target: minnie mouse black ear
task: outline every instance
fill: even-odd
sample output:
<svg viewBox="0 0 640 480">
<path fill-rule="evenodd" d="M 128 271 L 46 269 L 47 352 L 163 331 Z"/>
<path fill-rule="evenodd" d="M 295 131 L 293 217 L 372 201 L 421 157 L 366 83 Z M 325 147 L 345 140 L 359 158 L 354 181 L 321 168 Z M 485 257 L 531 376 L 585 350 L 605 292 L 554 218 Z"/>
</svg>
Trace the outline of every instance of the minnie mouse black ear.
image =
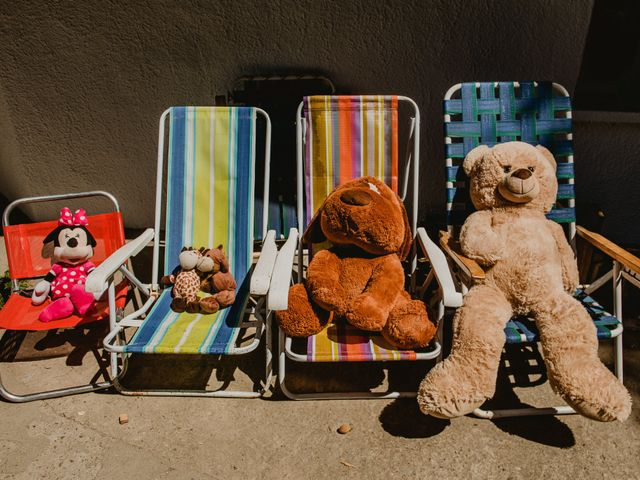
<svg viewBox="0 0 640 480">
<path fill-rule="evenodd" d="M 87 237 L 87 241 L 88 243 L 91 247 L 95 247 L 97 244 L 97 243 L 95 239 L 91 233 L 84 227 L 82 227 L 86 233 Z"/>
<path fill-rule="evenodd" d="M 60 232 L 63 228 L 67 228 L 68 227 L 58 226 L 47 235 L 43 241 L 43 245 L 51 242 L 55 242 L 55 246 L 59 246 L 58 241 L 58 236 Z"/>
</svg>

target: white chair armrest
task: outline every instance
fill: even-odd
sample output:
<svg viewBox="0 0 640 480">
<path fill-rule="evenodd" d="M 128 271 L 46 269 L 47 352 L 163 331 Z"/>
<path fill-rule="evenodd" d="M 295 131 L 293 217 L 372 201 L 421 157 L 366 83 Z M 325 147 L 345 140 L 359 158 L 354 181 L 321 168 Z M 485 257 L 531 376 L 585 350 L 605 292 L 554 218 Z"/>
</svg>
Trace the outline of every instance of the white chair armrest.
<svg viewBox="0 0 640 480">
<path fill-rule="evenodd" d="M 154 239 L 154 230 L 150 228 L 144 231 L 140 236 L 128 242 L 113 253 L 88 275 L 86 282 L 85 288 L 88 292 L 95 293 L 99 293 L 103 291 L 107 282 L 127 260 L 136 255 Z"/>
<path fill-rule="evenodd" d="M 450 308 L 460 307 L 463 303 L 463 298 L 461 293 L 456 291 L 452 276 L 445 255 L 440 249 L 428 236 L 424 228 L 420 227 L 417 231 L 417 238 L 424 254 L 426 255 L 430 262 L 439 285 L 443 292 L 443 300 L 445 307 L 452 307 Z"/>
<path fill-rule="evenodd" d="M 265 237 L 260 255 L 251 277 L 250 286 L 250 293 L 253 295 L 266 295 L 269 289 L 272 273 L 277 255 L 277 247 L 275 241 L 275 230 L 270 230 Z"/>
<path fill-rule="evenodd" d="M 267 299 L 267 310 L 286 310 L 288 306 L 288 293 L 291 282 L 294 260 L 298 244 L 299 235 L 297 228 L 291 228 L 287 240 L 278 253 L 273 271 Z"/>
</svg>

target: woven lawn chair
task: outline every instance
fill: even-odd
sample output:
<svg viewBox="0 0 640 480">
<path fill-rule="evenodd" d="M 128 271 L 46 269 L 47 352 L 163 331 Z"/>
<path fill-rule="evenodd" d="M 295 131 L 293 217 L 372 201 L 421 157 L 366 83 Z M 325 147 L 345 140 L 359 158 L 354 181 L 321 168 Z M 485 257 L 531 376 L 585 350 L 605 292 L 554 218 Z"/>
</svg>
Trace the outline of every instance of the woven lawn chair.
<svg viewBox="0 0 640 480">
<path fill-rule="evenodd" d="M 589 312 L 597 328 L 598 339 L 613 340 L 615 349 L 615 373 L 621 381 L 623 377 L 622 350 L 622 288 L 621 281 L 623 277 L 640 287 L 640 283 L 631 274 L 640 272 L 640 260 L 601 236 L 576 225 L 575 210 L 574 171 L 572 140 L 571 102 L 568 92 L 558 84 L 546 82 L 490 82 L 486 83 L 466 83 L 455 85 L 445 94 L 444 107 L 447 189 L 447 232 L 441 232 L 440 243 L 448 257 L 464 294 L 473 283 L 484 279 L 484 272 L 478 264 L 460 254 L 455 241 L 464 220 L 474 210 L 469 198 L 467 180 L 461 167 L 463 159 L 470 150 L 481 144 L 492 146 L 497 143 L 516 140 L 543 145 L 553 153 L 557 162 L 557 176 L 559 185 L 556 204 L 547 217 L 563 225 L 570 242 L 574 247 L 576 233 L 590 244 L 609 256 L 613 262 L 613 269 L 589 285 L 581 287 L 575 294 Z M 507 345 L 520 345 L 532 351 L 539 336 L 533 321 L 518 316 L 507 323 L 505 331 Z M 495 411 L 478 409 L 473 413 L 479 418 L 491 418 L 514 416 L 575 413 L 571 407 L 565 405 L 551 408 L 525 408 Z M 608 313 L 590 296 L 609 281 L 613 281 L 615 316 Z"/>
<path fill-rule="evenodd" d="M 38 320 L 38 314 L 47 304 L 32 306 L 30 294 L 21 290 L 25 280 L 36 279 L 45 275 L 51 268 L 51 259 L 43 247 L 43 239 L 58 225 L 58 221 L 51 221 L 10 225 L 10 217 L 15 208 L 32 203 L 63 201 L 75 202 L 78 198 L 95 197 L 106 197 L 112 205 L 114 211 L 88 216 L 89 228 L 97 243 L 91 261 L 98 265 L 124 244 L 124 234 L 122 218 L 117 200 L 109 193 L 100 191 L 86 192 L 23 198 L 10 203 L 4 211 L 2 220 L 5 245 L 12 287 L 12 293 L 0 312 L 0 338 L 22 331 L 49 331 L 69 329 L 76 329 L 81 338 L 85 337 L 85 329 L 90 328 L 96 322 L 109 320 L 110 326 L 115 326 L 118 309 L 122 309 L 126 301 L 127 291 L 126 283 L 120 283 L 117 287 L 110 283 L 108 290 L 108 300 L 98 302 L 94 311 L 84 316 L 75 315 L 47 323 Z M 15 394 L 8 391 L 0 381 L 0 396 L 11 402 L 24 402 L 52 398 L 104 389 L 111 386 L 111 380 L 107 377 L 105 381 L 93 381 L 85 385 L 27 394 Z M 94 353 L 99 361 L 99 355 L 94 348 Z M 101 365 L 99 375 L 103 369 Z"/>
<path fill-rule="evenodd" d="M 116 376 L 114 384 L 122 394 L 177 395 L 223 397 L 259 397 L 271 376 L 270 329 L 266 321 L 265 298 L 276 253 L 275 232 L 266 232 L 269 180 L 270 124 L 268 115 L 260 109 L 248 107 L 172 107 L 163 113 L 160 122 L 156 191 L 155 225 L 117 252 L 91 274 L 87 282 L 88 288 L 96 287 L 111 277 L 123 262 L 140 252 L 153 239 L 152 285 L 137 284 L 148 299 L 140 309 L 128 315 L 115 326 L 104 340 L 105 348 L 123 358 L 123 368 L 111 364 Z M 256 381 L 253 391 L 228 391 L 224 389 L 162 390 L 129 392 L 121 383 L 130 354 L 199 354 L 220 356 L 246 354 L 257 348 L 266 331 L 266 375 L 261 388 Z M 178 256 L 183 246 L 211 247 L 222 243 L 230 263 L 230 270 L 239 286 L 234 304 L 213 314 L 177 313 L 171 309 L 171 289 L 159 290 L 160 246 L 164 240 L 164 273 L 169 274 L 178 264 Z M 264 239 L 261 254 L 254 254 L 254 173 L 256 158 L 256 128 L 258 116 L 263 116 L 266 132 L 264 195 L 261 233 Z M 165 165 L 165 127 L 169 121 L 167 177 L 162 176 Z M 163 212 L 167 212 L 163 234 L 161 228 Z M 124 330 L 136 332 L 124 338 Z M 166 187 L 166 204 L 162 199 Z"/>
<path fill-rule="evenodd" d="M 406 197 L 410 171 L 413 166 L 410 195 L 412 232 L 418 239 L 425 257 L 429 259 L 433 267 L 440 269 L 439 286 L 440 300 L 436 308 L 438 318 L 442 316 L 445 306 L 455 307 L 461 304 L 461 296 L 455 292 L 443 253 L 430 241 L 422 228 L 417 229 L 418 210 L 419 140 L 419 111 L 416 104 L 407 97 L 385 96 L 306 96 L 297 111 L 297 208 L 298 224 L 303 230 L 328 194 L 338 185 L 363 175 L 370 175 L 382 180 L 396 192 L 400 189 L 402 199 Z M 339 393 L 293 393 L 286 386 L 286 364 L 288 360 L 296 362 L 379 362 L 435 359 L 440 353 L 440 344 L 436 341 L 421 351 L 402 351 L 394 349 L 377 333 L 361 331 L 343 322 L 329 324 L 322 332 L 307 339 L 294 339 L 279 331 L 279 384 L 284 394 L 293 399 L 393 398 L 416 395 L 410 392 L 389 391 L 385 393 L 367 391 Z M 314 250 L 299 243 L 298 229 L 292 229 L 285 245 L 281 248 L 274 269 L 268 304 L 270 310 L 286 309 L 296 250 L 298 254 L 298 281 L 302 281 L 304 274 L 304 254 Z M 405 102 L 411 111 L 407 153 L 403 176 L 399 168 L 398 153 L 398 102 Z M 415 249 L 408 271 L 414 293 L 420 297 L 434 277 L 432 273 L 419 288 L 415 287 L 416 256 Z"/>
</svg>

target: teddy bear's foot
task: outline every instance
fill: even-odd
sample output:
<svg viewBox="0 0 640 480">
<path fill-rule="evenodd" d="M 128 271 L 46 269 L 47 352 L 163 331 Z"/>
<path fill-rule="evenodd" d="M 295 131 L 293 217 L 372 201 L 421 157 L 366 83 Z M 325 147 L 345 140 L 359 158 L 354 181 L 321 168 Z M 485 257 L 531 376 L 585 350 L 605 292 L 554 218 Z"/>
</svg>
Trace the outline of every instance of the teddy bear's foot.
<svg viewBox="0 0 640 480">
<path fill-rule="evenodd" d="M 215 313 L 219 310 L 220 306 L 217 300 L 213 297 L 209 296 L 199 300 L 199 307 L 201 312 L 207 314 L 211 314 Z"/>
<path fill-rule="evenodd" d="M 301 337 L 310 336 L 319 333 L 327 324 L 332 314 L 323 310 L 310 302 L 304 285 L 300 284 L 296 284 L 291 287 L 289 291 L 287 310 L 276 311 L 275 316 L 278 323 L 282 329 L 287 335 L 295 337 Z"/>
<path fill-rule="evenodd" d="M 200 304 L 197 298 L 194 300 L 188 300 L 186 304 L 186 312 L 189 313 L 193 314 L 200 313 Z"/>
<path fill-rule="evenodd" d="M 546 304 L 541 307 L 536 316 L 536 323 L 540 332 L 541 344 L 548 373 L 549 381 L 554 391 L 579 413 L 589 418 L 601 421 L 625 420 L 629 416 L 631 409 L 631 398 L 627 390 L 615 376 L 598 358 L 598 344 L 596 330 L 592 320 L 582 305 L 569 295 L 563 294 L 547 300 Z"/>
<path fill-rule="evenodd" d="M 404 349 L 415 349 L 427 346 L 436 333 L 436 327 L 428 318 L 426 308 L 423 302 L 416 300 L 412 300 L 407 292 L 403 292 L 402 297 L 396 304 L 390 313 L 386 324 L 382 331 L 382 335 L 386 340 L 397 348 Z"/>
<path fill-rule="evenodd" d="M 569 359 L 564 361 L 555 357 L 545 347 L 545 362 L 547 366 L 549 380 L 553 390 L 557 393 L 577 412 L 590 419 L 607 422 L 618 420 L 623 421 L 627 419 L 631 410 L 631 397 L 627 390 L 612 372 L 596 357 L 591 360 L 586 359 L 578 364 Z M 569 352 L 562 352 L 562 356 L 572 354 Z"/>
<path fill-rule="evenodd" d="M 504 326 L 512 314 L 512 308 L 498 288 L 486 285 L 479 285 L 473 287 L 465 297 L 465 305 L 458 309 L 454 318 L 454 337 L 451 354 L 443 362 L 436 365 L 427 375 L 419 387 L 418 402 L 423 412 L 441 418 L 450 418 L 468 414 L 494 395 L 500 357 L 504 344 Z"/>
<path fill-rule="evenodd" d="M 417 396 L 419 407 L 423 413 L 439 418 L 447 419 L 466 415 L 482 405 L 487 399 L 493 396 L 495 381 L 488 380 L 484 382 L 480 382 L 473 376 L 479 373 L 472 370 L 462 371 L 446 359 L 445 361 L 435 366 L 421 383 Z"/>
<path fill-rule="evenodd" d="M 175 297 L 172 301 L 170 305 L 171 309 L 177 313 L 181 313 L 185 311 L 187 307 L 187 302 L 185 298 L 179 297 Z"/>
<path fill-rule="evenodd" d="M 235 300 L 235 290 L 224 290 L 212 295 L 218 303 L 221 309 L 229 306 L 233 304 Z"/>
</svg>

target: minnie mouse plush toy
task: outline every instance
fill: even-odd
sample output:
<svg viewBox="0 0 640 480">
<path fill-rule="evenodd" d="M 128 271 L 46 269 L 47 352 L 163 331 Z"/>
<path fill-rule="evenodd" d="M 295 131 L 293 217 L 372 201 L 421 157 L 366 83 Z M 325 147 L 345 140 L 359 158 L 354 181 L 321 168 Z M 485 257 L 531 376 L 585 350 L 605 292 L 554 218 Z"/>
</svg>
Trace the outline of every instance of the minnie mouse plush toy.
<svg viewBox="0 0 640 480">
<path fill-rule="evenodd" d="M 53 258 L 55 262 L 43 280 L 35 286 L 32 296 L 32 304 L 37 305 L 43 304 L 50 294 L 52 302 L 39 314 L 39 320 L 45 322 L 70 317 L 75 311 L 80 315 L 86 314 L 95 304 L 95 300 L 101 296 L 85 292 L 85 284 L 87 276 L 96 266 L 88 260 L 93 256 L 93 249 L 96 245 L 95 239 L 87 229 L 88 221 L 85 210 L 79 208 L 73 215 L 68 207 L 61 210 L 57 227 L 44 239 L 43 243 L 54 242 Z"/>
</svg>

